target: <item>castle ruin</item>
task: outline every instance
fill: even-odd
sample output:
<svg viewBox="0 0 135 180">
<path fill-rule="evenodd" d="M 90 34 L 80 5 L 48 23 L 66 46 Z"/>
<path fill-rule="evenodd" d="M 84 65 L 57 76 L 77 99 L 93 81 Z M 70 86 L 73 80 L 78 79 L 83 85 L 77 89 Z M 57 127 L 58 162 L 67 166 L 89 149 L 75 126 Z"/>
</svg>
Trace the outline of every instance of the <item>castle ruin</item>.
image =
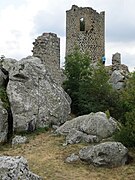
<svg viewBox="0 0 135 180">
<path fill-rule="evenodd" d="M 67 55 L 71 54 L 74 50 L 76 46 L 78 47 L 81 52 L 87 52 L 91 58 L 92 62 L 94 63 L 100 60 L 105 53 L 105 45 L 104 26 L 104 22 L 105 14 L 106 13 L 102 12 L 100 14 L 91 8 L 89 7 L 84 7 L 84 8 L 73 5 L 71 9 L 67 11 L 66 12 L 66 55 Z M 53 79 L 57 84 L 61 85 L 62 81 L 62 74 L 60 68 L 60 38 L 58 38 L 56 34 L 52 33 L 43 33 L 41 36 L 37 37 L 33 43 L 34 46 L 32 52 L 33 52 L 33 56 L 38 57 L 40 58 L 47 68 L 51 74 Z"/>
<path fill-rule="evenodd" d="M 72 53 L 74 50 L 76 45 L 78 47 L 81 52 L 87 52 L 90 56 L 92 60 L 92 62 L 98 62 L 96 61 L 101 60 L 102 57 L 105 53 L 105 32 L 104 28 L 105 24 L 105 12 L 98 13 L 96 11 L 89 7 L 84 7 L 84 8 L 73 5 L 71 9 L 67 11 L 66 12 L 66 55 L 68 55 Z"/>
<path fill-rule="evenodd" d="M 53 79 L 57 84 L 61 84 L 61 80 L 60 65 L 60 38 L 58 38 L 56 34 L 52 33 L 43 33 L 42 35 L 37 37 L 33 43 L 34 46 L 32 52 L 33 52 L 33 56 L 38 57 L 42 60 L 43 64 L 45 64 L 46 67 L 51 74 L 51 75 Z"/>
</svg>

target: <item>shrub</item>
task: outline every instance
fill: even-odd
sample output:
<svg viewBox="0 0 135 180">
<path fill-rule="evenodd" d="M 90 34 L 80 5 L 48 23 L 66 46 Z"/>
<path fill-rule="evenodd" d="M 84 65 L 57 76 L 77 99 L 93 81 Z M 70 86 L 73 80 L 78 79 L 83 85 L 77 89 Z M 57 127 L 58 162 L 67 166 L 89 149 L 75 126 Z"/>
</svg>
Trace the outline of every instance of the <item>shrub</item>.
<svg viewBox="0 0 135 180">
<path fill-rule="evenodd" d="M 115 137 L 118 141 L 122 142 L 125 146 L 130 147 L 134 147 L 135 145 L 135 72 L 131 73 L 126 85 L 125 89 L 121 92 L 121 97 L 120 95 L 121 101 L 120 100 L 121 106 L 121 114 L 120 118 L 121 122 L 123 125 L 120 131 L 116 133 Z"/>
<path fill-rule="evenodd" d="M 65 90 L 69 95 L 71 97 L 72 101 L 71 107 L 72 113 L 74 113 L 77 115 L 81 115 L 91 113 L 89 112 L 105 111 L 108 109 L 110 112 L 110 114 L 114 112 L 114 108 L 117 104 L 116 102 L 118 99 L 112 88 L 112 86 L 108 83 L 109 77 L 109 76 L 103 64 L 99 62 L 95 68 L 91 62 L 90 56 L 87 55 L 89 54 L 84 53 L 80 53 L 78 49 L 75 49 L 75 52 L 66 57 L 65 66 L 65 73 L 68 79 L 64 82 L 63 86 Z"/>
<path fill-rule="evenodd" d="M 115 140 L 120 142 L 127 147 L 135 147 L 135 132 L 131 130 L 128 126 L 122 126 L 122 128 L 120 130 L 115 133 L 114 138 Z"/>
</svg>

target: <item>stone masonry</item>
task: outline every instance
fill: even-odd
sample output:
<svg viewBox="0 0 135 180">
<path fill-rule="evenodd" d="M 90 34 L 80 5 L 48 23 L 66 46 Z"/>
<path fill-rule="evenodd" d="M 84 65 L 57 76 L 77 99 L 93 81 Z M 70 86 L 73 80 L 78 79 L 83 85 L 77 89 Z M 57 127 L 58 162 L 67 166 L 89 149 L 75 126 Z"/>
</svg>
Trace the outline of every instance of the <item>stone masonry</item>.
<svg viewBox="0 0 135 180">
<path fill-rule="evenodd" d="M 43 33 L 42 35 L 37 37 L 33 43 L 34 46 L 32 52 L 33 52 L 33 56 L 36 57 L 40 58 L 45 65 L 48 70 L 50 73 L 52 77 L 52 78 L 57 84 L 61 84 L 61 79 L 60 62 L 60 38 L 58 38 L 56 34 L 52 33 Z"/>
<path fill-rule="evenodd" d="M 67 11 L 66 12 L 66 55 L 72 53 L 76 45 L 79 48 L 81 52 L 87 52 L 91 56 L 92 62 L 97 62 L 99 59 L 100 61 L 102 57 L 105 53 L 105 43 L 104 26 L 105 12 L 98 13 L 96 11 L 89 7 L 84 7 L 84 8 L 73 5 L 71 9 Z"/>
<path fill-rule="evenodd" d="M 127 66 L 123 64 L 121 64 L 121 54 L 117 52 L 118 53 L 113 54 L 112 59 L 112 65 L 106 68 L 110 71 L 108 71 L 110 75 L 110 79 L 109 81 L 112 85 L 113 88 L 119 90 L 123 89 L 125 86 L 126 80 L 128 79 L 129 75 L 129 71 Z"/>
<path fill-rule="evenodd" d="M 112 59 L 112 70 L 114 71 L 115 70 L 119 70 L 121 65 L 121 54 L 117 52 L 118 53 L 113 54 Z"/>
</svg>

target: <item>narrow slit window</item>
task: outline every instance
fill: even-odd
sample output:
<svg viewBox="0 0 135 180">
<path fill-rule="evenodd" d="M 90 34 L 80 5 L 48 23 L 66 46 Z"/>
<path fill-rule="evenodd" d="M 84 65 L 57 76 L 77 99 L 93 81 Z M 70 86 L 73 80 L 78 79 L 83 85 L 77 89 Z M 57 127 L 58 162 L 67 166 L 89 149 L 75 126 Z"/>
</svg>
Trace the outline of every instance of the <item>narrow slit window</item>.
<svg viewBox="0 0 135 180">
<path fill-rule="evenodd" d="M 80 31 L 85 31 L 85 22 L 84 18 L 80 18 Z"/>
</svg>

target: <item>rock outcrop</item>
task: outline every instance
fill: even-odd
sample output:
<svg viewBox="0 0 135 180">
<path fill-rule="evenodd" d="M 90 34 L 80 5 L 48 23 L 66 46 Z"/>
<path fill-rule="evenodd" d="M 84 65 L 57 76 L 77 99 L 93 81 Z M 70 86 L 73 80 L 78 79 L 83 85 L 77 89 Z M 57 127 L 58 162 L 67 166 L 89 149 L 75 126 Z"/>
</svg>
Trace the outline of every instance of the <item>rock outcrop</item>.
<svg viewBox="0 0 135 180">
<path fill-rule="evenodd" d="M 0 179 L 3 180 L 42 180 L 40 179 L 42 178 L 37 175 L 29 171 L 29 169 L 27 161 L 25 158 L 17 156 L 16 157 L 6 156 L 1 156 L 0 159 Z"/>
<path fill-rule="evenodd" d="M 36 128 L 50 126 L 54 124 L 59 126 L 64 123 L 67 119 L 69 115 L 70 111 L 70 104 L 71 102 L 69 97 L 62 88 L 55 83 L 51 76 L 50 72 L 46 70 L 45 66 L 40 59 L 32 56 L 23 59 L 19 61 L 8 59 L 4 59 L 2 63 L 2 67 L 8 74 L 8 81 L 6 89 L 10 103 L 11 108 L 13 116 L 13 127 L 14 131 L 34 131 Z"/>
<path fill-rule="evenodd" d="M 12 67 L 9 73 L 9 80 L 7 88 L 7 91 L 11 105 L 13 115 L 14 125 L 14 130 L 28 130 L 33 131 L 35 128 L 48 126 L 54 124 L 59 125 L 65 122 L 70 112 L 70 103 L 65 96 L 67 96 L 63 89 L 55 84 L 51 77 L 49 73 L 45 68 L 40 59 L 35 57 L 28 57 L 15 63 Z"/>
<path fill-rule="evenodd" d="M 107 138 L 111 136 L 115 131 L 117 128 L 117 124 L 115 120 L 111 117 L 108 119 L 105 113 L 101 112 L 96 112 L 98 113 L 91 113 L 87 115 L 80 116 L 71 120 L 66 122 L 56 130 L 56 133 L 64 135 L 66 135 L 67 144 L 71 144 L 80 142 L 82 139 L 87 142 L 97 142 L 105 138 Z"/>
<path fill-rule="evenodd" d="M 114 167 L 121 166 L 121 165 L 125 165 L 128 160 L 128 152 L 127 148 L 120 143 L 118 142 L 104 142 L 106 143 L 97 144 L 99 145 L 85 147 L 79 151 L 79 156 L 81 160 L 86 161 L 88 164 L 92 164 L 96 166 Z"/>
</svg>

